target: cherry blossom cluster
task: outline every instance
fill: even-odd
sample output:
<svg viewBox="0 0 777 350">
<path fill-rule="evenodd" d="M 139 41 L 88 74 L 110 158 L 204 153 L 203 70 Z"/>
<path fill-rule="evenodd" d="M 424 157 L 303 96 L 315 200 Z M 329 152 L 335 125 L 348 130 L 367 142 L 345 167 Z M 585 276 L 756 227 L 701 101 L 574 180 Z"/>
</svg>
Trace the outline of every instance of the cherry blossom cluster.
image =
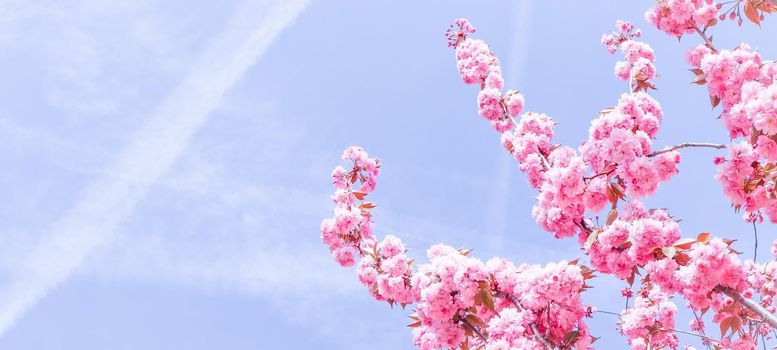
<svg viewBox="0 0 777 350">
<path fill-rule="evenodd" d="M 502 143 L 507 151 L 518 161 L 520 170 L 526 173 L 529 184 L 534 188 L 539 190 L 543 181 L 543 176 L 547 168 L 547 158 L 554 146 L 552 142 L 555 122 L 548 115 L 529 112 L 523 115 L 519 121 L 516 129 L 507 131 L 501 134 Z"/>
<path fill-rule="evenodd" d="M 663 210 L 646 210 L 639 202 L 634 201 L 628 210 L 621 217 L 605 227 L 595 231 L 588 237 L 584 236 L 586 243 L 590 243 L 588 250 L 592 266 L 602 273 L 612 274 L 621 279 L 629 278 L 634 272 L 635 265 L 643 267 L 656 260 L 655 250 L 673 246 L 680 238 L 680 229 L 676 221 Z"/>
<path fill-rule="evenodd" d="M 657 189 L 660 182 L 669 180 L 677 171 L 677 166 L 680 161 L 680 155 L 675 151 L 652 155 L 652 141 L 655 137 L 662 119 L 662 110 L 657 101 L 643 91 L 623 95 L 615 108 L 603 111 L 599 118 L 592 121 L 588 139 L 580 147 L 584 160 L 599 177 L 620 182 L 624 187 L 627 195 L 637 198 L 653 194 Z M 596 211 L 601 210 L 602 201 L 592 202 L 591 210 Z M 600 184 L 594 183 L 600 191 L 605 190 Z"/>
<path fill-rule="evenodd" d="M 371 210 L 376 205 L 363 199 L 374 190 L 381 164 L 359 147 L 351 147 L 345 151 L 342 158 L 352 164 L 347 168 L 337 166 L 331 175 L 336 191 L 333 200 L 335 206 L 333 218 L 324 219 L 321 226 L 322 238 L 339 263 L 344 266 L 351 266 L 359 259 L 356 270 L 359 279 L 377 300 L 404 306 L 416 303 L 413 328 L 414 342 L 419 349 L 429 349 L 486 346 L 490 349 L 512 348 L 545 349 L 545 343 L 587 350 L 593 339 L 582 319 L 591 315 L 591 309 L 582 303 L 580 294 L 585 288 L 585 280 L 592 277 L 592 270 L 564 261 L 544 267 L 524 265 L 518 267 L 503 259 L 493 258 L 486 264 L 470 256 L 468 251 L 458 250 L 442 244 L 433 246 L 426 252 L 430 263 L 414 266 L 401 239 L 389 234 L 378 244 L 373 234 Z"/>
<path fill-rule="evenodd" d="M 633 89 L 638 90 L 654 88 L 653 84 L 649 81 L 656 77 L 656 69 L 654 64 L 655 56 L 651 47 L 645 43 L 635 40 L 641 33 L 639 29 L 632 23 L 619 20 L 616 25 L 619 31 L 603 35 L 601 42 L 606 46 L 608 52 L 613 53 L 620 47 L 625 59 L 616 63 L 615 68 L 615 76 L 630 83 Z"/>
<path fill-rule="evenodd" d="M 645 15 L 645 19 L 659 29 L 672 36 L 681 37 L 685 34 L 694 32 L 696 28 L 705 28 L 709 25 L 714 24 L 719 10 L 722 7 L 713 0 L 659 0 L 655 7 L 648 10 Z"/>
<path fill-rule="evenodd" d="M 676 348 L 679 341 L 673 330 L 675 329 L 675 315 L 678 307 L 670 300 L 671 296 L 657 287 L 649 289 L 641 289 L 635 301 L 634 307 L 624 310 L 621 314 L 620 331 L 626 337 L 631 348 L 637 350 Z"/>
<path fill-rule="evenodd" d="M 617 20 L 615 26 L 617 30 L 610 33 L 602 34 L 601 43 L 606 46 L 608 53 L 614 54 L 623 42 L 633 39 L 641 36 L 641 30 L 634 25 L 633 23 L 621 20 Z"/>
<path fill-rule="evenodd" d="M 475 32 L 475 28 L 466 19 L 460 18 L 450 27 L 446 33 L 449 43 L 455 50 L 457 66 L 462 79 L 467 84 L 478 84 L 482 87 L 477 99 L 479 114 L 488 120 L 497 131 L 502 132 L 512 129 L 514 125 L 512 117 L 520 114 L 524 104 L 524 99 L 520 92 L 511 90 L 503 94 L 504 81 L 499 60 L 491 51 L 487 44 L 480 40 L 467 38 L 467 34 Z"/>
<path fill-rule="evenodd" d="M 700 242 L 693 245 L 688 253 L 688 263 L 684 266 L 680 266 L 675 274 L 677 283 L 665 283 L 664 287 L 670 290 L 674 289 L 686 298 L 692 308 L 701 310 L 709 306 L 711 301 L 709 296 L 718 286 L 729 287 L 739 291 L 745 290 L 745 277 L 741 262 L 736 257 L 729 249 L 729 245 L 717 237 L 706 243 Z"/>
<path fill-rule="evenodd" d="M 488 280 L 488 273 L 482 261 L 466 256 L 460 251 L 451 247 L 440 244 L 431 247 L 427 252 L 430 263 L 418 265 L 418 270 L 413 276 L 412 284 L 420 290 L 420 299 L 417 305 L 416 312 L 421 325 L 413 330 L 415 345 L 421 349 L 454 348 L 465 342 L 466 334 L 460 323 L 473 319 L 475 324 L 467 323 L 470 327 L 474 327 L 481 322 L 476 319 L 478 313 L 475 307 L 475 298 L 482 288 L 482 283 Z"/>
<path fill-rule="evenodd" d="M 488 333 L 490 337 L 490 341 L 486 346 L 487 350 L 531 349 L 542 349 L 542 345 L 536 338 L 524 336 L 528 333 L 531 333 L 530 325 L 536 321 L 536 317 L 530 312 L 526 310 L 519 310 L 515 308 L 506 308 L 501 311 L 499 315 L 492 318 L 488 324 Z"/>
<path fill-rule="evenodd" d="M 334 169 L 331 176 L 336 190 L 332 198 L 335 205 L 334 217 L 323 220 L 321 224 L 322 239 L 329 247 L 337 262 L 343 266 L 352 266 L 362 251 L 362 243 L 374 239 L 372 231 L 372 220 L 370 210 L 375 205 L 370 202 L 361 202 L 365 196 L 374 190 L 377 177 L 380 171 L 380 164 L 377 158 L 372 158 L 360 147 L 354 146 L 347 149 L 342 156 L 342 160 L 352 162 L 352 166 L 349 170 L 339 166 Z M 353 186 L 357 181 L 361 182 L 359 190 L 354 190 Z"/>
<path fill-rule="evenodd" d="M 369 249 L 357 266 L 357 274 L 361 283 L 367 286 L 373 296 L 380 301 L 387 301 L 392 304 L 396 303 L 404 306 L 416 302 L 419 297 L 418 289 L 411 284 L 413 262 L 406 254 L 406 249 L 400 239 L 393 235 L 387 235 L 381 243 L 377 244 L 373 241 L 365 242 L 367 246 L 371 245 L 373 249 Z"/>
<path fill-rule="evenodd" d="M 744 218 L 748 221 L 763 221 L 762 211 L 768 215 L 772 222 L 777 222 L 777 194 L 775 190 L 777 162 L 777 86 L 775 79 L 777 75 L 777 65 L 762 60 L 758 52 L 753 51 L 749 46 L 743 44 L 732 50 L 723 50 L 719 52 L 704 44 L 689 51 L 686 59 L 694 68 L 697 83 L 707 84 L 713 105 L 721 105 L 723 109 L 721 117 L 733 141 L 728 147 L 728 158 L 716 158 L 715 162 L 719 165 L 717 178 L 723 186 L 723 191 L 736 208 L 745 208 Z"/>
<path fill-rule="evenodd" d="M 420 323 L 414 331 L 415 344 L 421 349 L 437 349 L 441 347 L 452 347 L 464 343 L 472 345 L 481 344 L 483 339 L 472 338 L 472 333 L 477 331 L 488 337 L 487 349 L 544 349 L 540 337 L 552 344 L 574 346 L 579 349 L 587 349 L 593 340 L 583 319 L 590 314 L 590 308 L 583 305 L 580 294 L 585 285 L 586 273 L 578 266 L 564 261 L 544 267 L 524 265 L 517 267 L 506 260 L 495 258 L 484 264 L 479 260 L 467 256 L 467 253 L 444 245 L 435 245 L 428 252 L 429 264 L 420 265 L 412 283 L 419 288 L 421 298 L 417 305 L 415 318 Z M 574 337 L 568 336 L 574 331 Z"/>
<path fill-rule="evenodd" d="M 571 148 L 554 146 L 552 142 L 554 121 L 546 115 L 528 112 L 521 116 L 516 128 L 502 132 L 502 143 L 519 163 L 519 168 L 526 173 L 530 185 L 540 191 L 537 204 L 533 209 L 533 215 L 542 228 L 560 237 L 568 237 L 577 234 L 586 209 L 598 213 L 614 198 L 611 192 L 625 189 L 625 194 L 635 197 L 647 196 L 655 192 L 660 182 L 667 180 L 676 173 L 680 158 L 677 152 L 664 152 L 658 155 L 651 155 L 652 144 L 661 122 L 662 112 L 660 105 L 645 92 L 637 91 L 622 96 L 617 107 L 604 111 L 600 117 L 592 122 L 588 140 L 580 147 L 582 157 L 577 155 Z M 640 62 L 653 67 L 654 52 L 648 45 L 631 39 L 640 32 L 631 23 L 619 21 L 616 26 L 621 32 L 604 37 L 603 42 L 611 47 L 621 47 L 627 60 L 620 63 L 630 65 L 629 72 Z M 654 77 L 655 68 L 651 68 L 653 74 L 645 75 L 635 73 L 632 86 L 633 90 L 645 90 L 653 85 L 648 81 Z M 586 176 L 589 170 L 595 175 Z"/>
<path fill-rule="evenodd" d="M 496 296 L 495 305 L 498 314 L 489 320 L 488 332 L 493 342 L 493 349 L 514 348 L 543 349 L 531 325 L 534 324 L 538 333 L 544 336 L 550 344 L 569 346 L 573 344 L 578 349 L 587 349 L 593 341 L 583 320 L 590 315 L 592 309 L 582 303 L 580 292 L 586 288 L 585 280 L 592 277 L 592 271 L 575 263 L 566 262 L 552 263 L 545 266 L 523 264 L 518 267 L 506 260 L 495 258 L 485 263 L 491 277 L 491 289 Z"/>
</svg>

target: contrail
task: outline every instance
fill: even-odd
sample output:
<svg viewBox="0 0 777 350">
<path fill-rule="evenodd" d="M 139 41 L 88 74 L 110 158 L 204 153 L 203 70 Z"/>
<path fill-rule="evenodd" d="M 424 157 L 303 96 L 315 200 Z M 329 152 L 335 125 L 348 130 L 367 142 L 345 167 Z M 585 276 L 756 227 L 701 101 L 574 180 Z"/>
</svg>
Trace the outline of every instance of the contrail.
<svg viewBox="0 0 777 350">
<path fill-rule="evenodd" d="M 119 153 L 104 177 L 87 187 L 82 195 L 65 215 L 56 221 L 40 243 L 18 262 L 18 269 L 9 277 L 9 282 L 0 292 L 0 335 L 9 329 L 28 309 L 32 307 L 51 290 L 69 278 L 91 251 L 113 239 L 118 225 L 133 212 L 136 205 L 149 189 L 170 167 L 185 149 L 193 133 L 203 125 L 209 115 L 220 103 L 224 94 L 266 50 L 280 31 L 291 22 L 307 6 L 308 0 L 280 0 L 267 4 L 245 3 L 239 7 L 225 29 L 193 64 L 189 73 L 139 130 L 132 141 Z"/>
<path fill-rule="evenodd" d="M 488 234 L 487 243 L 489 248 L 496 254 L 503 254 L 504 240 L 507 227 L 507 203 L 511 192 L 510 173 L 516 171 L 516 164 L 512 156 L 500 151 L 500 156 L 495 170 L 497 174 L 492 190 L 490 214 L 488 218 L 487 230 Z M 531 1 L 527 0 L 514 3 L 511 9 L 515 15 L 513 21 L 510 38 L 511 43 L 505 66 L 506 77 L 505 82 L 505 88 L 517 90 L 523 89 L 519 84 L 525 82 L 524 74 L 529 52 L 531 27 Z"/>
</svg>

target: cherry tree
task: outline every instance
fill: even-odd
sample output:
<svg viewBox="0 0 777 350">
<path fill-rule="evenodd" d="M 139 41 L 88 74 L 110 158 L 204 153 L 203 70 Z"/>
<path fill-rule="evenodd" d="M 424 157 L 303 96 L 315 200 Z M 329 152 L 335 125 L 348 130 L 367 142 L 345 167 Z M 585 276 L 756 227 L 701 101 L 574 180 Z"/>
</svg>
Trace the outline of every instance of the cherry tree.
<svg viewBox="0 0 777 350">
<path fill-rule="evenodd" d="M 777 259 L 762 262 L 740 259 L 732 241 L 706 232 L 683 237 L 679 223 L 668 210 L 648 208 L 641 202 L 677 173 L 681 149 L 697 147 L 724 149 L 726 156 L 715 157 L 716 177 L 733 206 L 746 222 L 777 222 L 777 63 L 762 59 L 759 53 L 744 43 L 732 49 L 717 48 L 710 33 L 720 21 L 760 24 L 766 14 L 777 12 L 777 0 L 660 0 L 644 14 L 648 22 L 672 37 L 699 36 L 699 45 L 688 49 L 686 56 L 695 83 L 705 87 L 731 139 L 728 144 L 690 142 L 656 149 L 653 144 L 663 119 L 662 107 L 649 93 L 657 87 L 654 49 L 640 40 L 640 30 L 632 23 L 617 20 L 615 29 L 600 40 L 610 54 L 620 53 L 614 71 L 616 77 L 626 82 L 627 90 L 592 121 L 587 138 L 576 148 L 553 143 L 555 121 L 544 113 L 523 112 L 525 99 L 518 90 L 505 90 L 499 59 L 484 41 L 471 38 L 476 28 L 466 19 L 457 19 L 445 34 L 463 82 L 478 86 L 477 111 L 498 132 L 505 150 L 511 154 L 537 194 L 532 214 L 539 226 L 559 239 L 575 238 L 587 257 L 583 260 L 553 262 L 544 266 L 519 264 L 496 257 L 484 262 L 470 255 L 471 251 L 438 244 L 427 249 L 428 262 L 419 264 L 410 259 L 400 238 L 390 234 L 380 239 L 372 232 L 374 203 L 366 199 L 375 190 L 382 163 L 357 146 L 348 148 L 341 157 L 348 165 L 336 167 L 331 175 L 335 189 L 333 217 L 322 220 L 321 236 L 338 263 L 345 267 L 356 265 L 358 279 L 378 301 L 413 309 L 410 319 L 414 344 L 421 349 L 593 349 L 597 338 L 589 332 L 586 320 L 601 312 L 616 314 L 618 328 L 632 349 L 675 349 L 679 346 L 678 333 L 696 336 L 707 349 L 754 349 L 777 336 Z M 626 308 L 617 313 L 584 304 L 581 297 L 594 273 L 610 275 L 623 281 Z M 678 302 L 694 314 L 687 331 L 676 325 Z M 701 316 L 707 314 L 718 327 L 708 327 Z M 777 240 L 771 251 L 777 257 Z"/>
</svg>

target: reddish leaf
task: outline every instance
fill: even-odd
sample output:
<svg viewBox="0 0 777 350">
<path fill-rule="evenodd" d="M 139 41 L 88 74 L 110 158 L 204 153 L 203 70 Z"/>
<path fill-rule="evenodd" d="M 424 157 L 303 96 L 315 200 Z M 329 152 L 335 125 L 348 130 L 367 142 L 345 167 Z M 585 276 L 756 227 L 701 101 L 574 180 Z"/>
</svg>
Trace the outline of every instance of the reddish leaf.
<svg viewBox="0 0 777 350">
<path fill-rule="evenodd" d="M 476 300 L 479 297 L 482 302 L 487 308 L 493 312 L 497 312 L 495 310 L 494 301 L 492 296 L 489 291 L 485 288 L 484 288 L 480 290 L 480 291 L 476 296 Z"/>
<path fill-rule="evenodd" d="M 681 266 L 685 266 L 689 263 L 690 258 L 687 254 L 679 252 L 677 252 L 674 257 L 673 259 Z"/>
<path fill-rule="evenodd" d="M 354 191 L 352 192 L 355 197 L 360 200 L 364 200 L 364 199 L 367 194 L 367 193 L 359 191 Z"/>
<path fill-rule="evenodd" d="M 606 195 L 611 204 L 616 205 L 618 200 L 618 196 L 615 193 L 610 186 L 608 186 L 606 191 Z"/>
<path fill-rule="evenodd" d="M 760 21 L 760 15 L 758 12 L 758 10 L 753 3 L 752 0 L 749 0 L 745 2 L 744 10 L 745 14 L 750 21 L 759 26 L 760 26 L 761 19 Z"/>
<path fill-rule="evenodd" d="M 612 183 L 610 186 L 614 193 L 621 199 L 625 199 L 625 194 L 623 189 L 620 185 L 616 183 Z"/>
<path fill-rule="evenodd" d="M 709 239 L 711 235 L 710 233 L 706 232 L 701 232 L 697 237 L 697 241 L 699 242 L 706 243 Z"/>
<path fill-rule="evenodd" d="M 717 96 L 710 95 L 710 98 L 711 104 L 713 108 L 717 107 L 720 103 L 721 102 L 721 98 Z"/>
<path fill-rule="evenodd" d="M 742 325 L 742 319 L 739 317 L 732 317 L 731 325 L 731 329 L 734 333 L 735 332 L 739 331 Z"/>
<path fill-rule="evenodd" d="M 731 327 L 732 321 L 732 317 L 727 317 L 720 322 L 720 327 L 721 337 L 723 337 L 726 335 L 728 331 Z"/>
<path fill-rule="evenodd" d="M 618 217 L 618 212 L 617 208 L 612 208 L 614 209 L 611 209 L 608 215 L 606 223 L 607 225 L 611 225 Z"/>
<path fill-rule="evenodd" d="M 564 338 L 564 344 L 568 345 L 568 346 L 575 343 L 579 337 L 580 335 L 579 331 L 571 331 L 567 333 L 566 334 Z"/>
<path fill-rule="evenodd" d="M 697 242 L 696 240 L 689 238 L 683 238 L 679 240 L 674 244 L 674 247 L 681 250 L 685 250 L 690 248 L 693 244 Z"/>
<path fill-rule="evenodd" d="M 465 318 L 470 324 L 478 328 L 482 328 L 486 326 L 486 324 L 484 321 L 474 314 L 468 314 Z"/>
<path fill-rule="evenodd" d="M 417 321 L 407 325 L 407 327 L 414 328 L 416 328 L 420 326 L 421 325 L 421 321 L 419 321 L 421 320 Z"/>
<path fill-rule="evenodd" d="M 376 204 L 372 202 L 363 202 L 359 207 L 363 209 L 371 209 L 376 207 Z"/>
</svg>

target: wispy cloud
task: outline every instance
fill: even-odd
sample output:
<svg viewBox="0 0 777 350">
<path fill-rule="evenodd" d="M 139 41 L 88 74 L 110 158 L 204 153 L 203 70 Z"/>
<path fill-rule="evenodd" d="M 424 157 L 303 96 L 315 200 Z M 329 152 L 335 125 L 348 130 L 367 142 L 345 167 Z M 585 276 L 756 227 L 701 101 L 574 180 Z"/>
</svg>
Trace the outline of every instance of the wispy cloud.
<svg viewBox="0 0 777 350">
<path fill-rule="evenodd" d="M 0 292 L 0 334 L 6 331 L 28 309 L 33 306 L 53 288 L 67 279 L 94 249 L 112 240 L 119 225 L 132 214 L 138 202 L 184 151 L 191 137 L 205 122 L 208 116 L 219 104 L 224 94 L 265 51 L 280 31 L 293 20 L 306 7 L 307 1 L 282 0 L 267 4 L 245 4 L 239 7 L 224 31 L 216 38 L 191 67 L 190 72 L 161 105 L 118 156 L 104 176 L 88 187 L 72 208 L 51 227 L 50 231 L 18 264 L 18 269 L 11 275 L 8 283 Z"/>
<path fill-rule="evenodd" d="M 494 182 L 491 204 L 490 216 L 487 218 L 489 223 L 487 240 L 490 249 L 497 253 L 502 253 L 500 248 L 504 246 L 504 238 L 507 227 L 507 204 L 510 191 L 515 191 L 515 187 L 510 185 L 510 180 L 514 178 L 510 176 L 510 172 L 516 172 L 515 161 L 509 156 L 502 154 L 499 158 L 496 170 L 497 178 Z M 531 1 L 520 1 L 513 6 L 513 10 L 516 15 L 512 22 L 510 51 L 505 62 L 506 74 L 506 85 L 508 89 L 520 89 L 520 83 L 524 82 L 523 75 L 528 57 L 531 28 Z M 528 184 L 524 188 L 529 189 Z"/>
</svg>

